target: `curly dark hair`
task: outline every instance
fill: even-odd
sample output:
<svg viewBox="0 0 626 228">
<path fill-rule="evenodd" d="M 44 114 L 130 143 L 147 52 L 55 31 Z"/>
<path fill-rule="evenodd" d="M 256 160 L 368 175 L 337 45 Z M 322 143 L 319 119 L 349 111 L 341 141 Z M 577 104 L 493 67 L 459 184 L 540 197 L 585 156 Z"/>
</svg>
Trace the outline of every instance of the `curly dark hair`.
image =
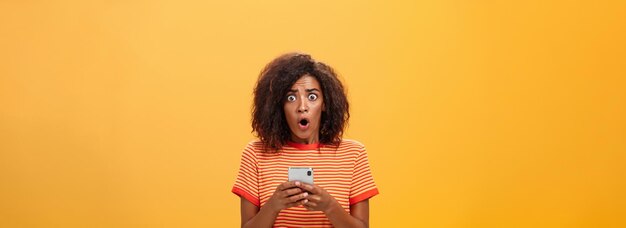
<svg viewBox="0 0 626 228">
<path fill-rule="evenodd" d="M 302 76 L 309 75 L 317 79 L 321 87 L 325 108 L 322 112 L 320 122 L 319 143 L 327 145 L 338 146 L 341 141 L 344 129 L 349 119 L 349 105 L 344 88 L 333 69 L 329 66 L 321 62 L 315 61 L 310 55 L 301 53 L 288 53 L 278 57 L 265 66 L 260 74 L 254 90 L 254 103 L 252 109 L 252 130 L 264 145 L 267 152 L 276 152 L 283 147 L 290 138 L 291 134 L 284 112 L 285 97 L 293 84 Z"/>
</svg>

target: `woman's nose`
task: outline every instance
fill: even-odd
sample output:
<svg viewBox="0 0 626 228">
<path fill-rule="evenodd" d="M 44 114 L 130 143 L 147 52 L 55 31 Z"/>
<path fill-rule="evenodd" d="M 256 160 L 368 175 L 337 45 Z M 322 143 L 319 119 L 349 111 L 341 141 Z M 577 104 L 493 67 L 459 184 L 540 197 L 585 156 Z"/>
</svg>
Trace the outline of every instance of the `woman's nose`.
<svg viewBox="0 0 626 228">
<path fill-rule="evenodd" d="M 308 105 L 305 99 L 300 99 L 300 102 L 298 107 L 298 111 L 299 113 L 303 113 L 308 112 Z"/>
</svg>

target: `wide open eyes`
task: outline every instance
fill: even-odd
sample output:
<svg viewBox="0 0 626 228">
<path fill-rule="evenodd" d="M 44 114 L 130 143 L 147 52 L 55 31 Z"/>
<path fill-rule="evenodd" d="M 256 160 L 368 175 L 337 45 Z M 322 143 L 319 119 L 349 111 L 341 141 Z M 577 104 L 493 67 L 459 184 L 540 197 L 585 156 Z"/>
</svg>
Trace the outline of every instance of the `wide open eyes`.
<svg viewBox="0 0 626 228">
<path fill-rule="evenodd" d="M 312 93 L 307 96 L 307 100 L 314 101 L 318 99 L 318 95 L 313 93 Z M 286 99 L 287 101 L 292 102 L 297 100 L 297 99 L 296 95 L 288 95 Z"/>
</svg>

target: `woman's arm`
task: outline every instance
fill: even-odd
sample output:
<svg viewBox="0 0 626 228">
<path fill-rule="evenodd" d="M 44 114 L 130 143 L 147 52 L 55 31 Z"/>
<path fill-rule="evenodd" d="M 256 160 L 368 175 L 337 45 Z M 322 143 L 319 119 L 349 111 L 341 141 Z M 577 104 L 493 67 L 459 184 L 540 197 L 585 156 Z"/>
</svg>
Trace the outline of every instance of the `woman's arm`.
<svg viewBox="0 0 626 228">
<path fill-rule="evenodd" d="M 360 228 L 369 226 L 369 201 L 367 200 L 362 201 L 350 206 L 350 213 L 346 212 L 336 200 L 334 197 L 321 187 L 314 185 L 303 184 L 303 188 L 312 193 L 307 198 L 309 202 L 305 203 L 304 206 L 309 210 L 313 210 L 322 211 L 333 225 L 335 227 L 355 227 Z"/>
<path fill-rule="evenodd" d="M 264 207 L 260 210 L 257 206 L 253 204 L 245 198 L 241 197 L 241 228 L 250 227 L 272 227 L 275 219 L 278 214 L 277 212 L 270 211 L 270 208 Z"/>
<path fill-rule="evenodd" d="M 324 212 L 328 218 L 335 227 L 369 227 L 369 204 L 368 200 L 365 200 L 350 206 L 350 215 L 337 203 L 328 210 Z"/>
<path fill-rule="evenodd" d="M 241 227 L 272 227 L 276 218 L 281 210 L 287 208 L 301 205 L 307 202 L 306 197 L 309 193 L 302 193 L 302 191 L 299 187 L 301 184 L 297 181 L 289 181 L 291 182 L 286 182 L 278 186 L 276 190 L 270 198 L 260 209 L 255 205 L 243 197 L 241 197 Z"/>
</svg>

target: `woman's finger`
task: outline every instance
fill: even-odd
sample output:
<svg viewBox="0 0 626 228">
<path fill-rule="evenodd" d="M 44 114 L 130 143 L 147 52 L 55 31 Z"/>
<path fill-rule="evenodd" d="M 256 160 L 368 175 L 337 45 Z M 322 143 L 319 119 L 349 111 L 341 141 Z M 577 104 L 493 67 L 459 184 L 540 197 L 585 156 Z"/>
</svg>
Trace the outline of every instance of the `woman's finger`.
<svg viewBox="0 0 626 228">
<path fill-rule="evenodd" d="M 308 200 L 307 199 L 303 199 L 301 200 L 300 200 L 296 202 L 289 203 L 285 205 L 286 207 L 284 208 L 288 208 L 297 206 L 302 205 L 308 202 Z"/>
<path fill-rule="evenodd" d="M 317 202 L 321 201 L 321 197 L 318 195 L 311 195 L 307 196 L 307 199 L 311 202 Z"/>
<path fill-rule="evenodd" d="M 320 193 L 320 191 L 319 187 L 315 186 L 316 185 L 306 184 L 301 184 L 301 188 L 302 188 L 307 191 L 311 192 L 311 193 L 316 195 Z"/>
<path fill-rule="evenodd" d="M 315 208 L 317 205 L 317 203 L 309 201 L 303 205 L 306 207 L 309 208 Z"/>
<path fill-rule="evenodd" d="M 282 191 L 287 195 L 285 196 L 292 196 L 294 195 L 302 192 L 302 189 L 298 188 L 292 188 L 288 189 Z"/>
<path fill-rule="evenodd" d="M 280 191 L 287 189 L 296 187 L 300 187 L 301 185 L 302 184 L 298 181 L 290 181 L 280 184 L 277 188 L 277 190 Z"/>
<path fill-rule="evenodd" d="M 304 193 L 291 196 L 290 198 L 289 196 L 289 201 L 290 203 L 299 201 L 300 200 L 305 199 L 308 195 L 307 191 L 306 193 L 305 191 Z"/>
</svg>

